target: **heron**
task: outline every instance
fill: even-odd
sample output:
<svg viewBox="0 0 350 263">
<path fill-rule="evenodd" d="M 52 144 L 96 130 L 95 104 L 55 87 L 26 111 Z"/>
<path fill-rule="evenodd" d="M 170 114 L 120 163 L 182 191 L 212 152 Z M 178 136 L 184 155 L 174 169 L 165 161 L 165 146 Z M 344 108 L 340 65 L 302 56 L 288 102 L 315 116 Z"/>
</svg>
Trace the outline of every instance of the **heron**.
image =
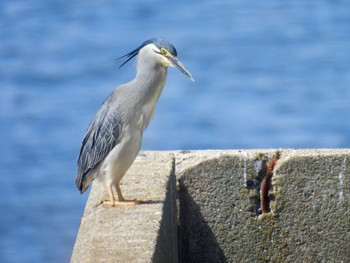
<svg viewBox="0 0 350 263">
<path fill-rule="evenodd" d="M 112 206 L 121 205 L 133 205 L 145 202 L 141 200 L 128 200 L 123 197 L 120 185 L 121 180 L 136 158 L 140 150 L 144 130 L 148 127 L 154 113 L 157 102 L 165 85 L 168 67 L 175 67 L 194 82 L 191 74 L 179 60 L 174 46 L 166 40 L 158 38 L 153 38 L 144 42 L 138 47 L 120 58 L 126 60 L 119 66 L 121 67 L 136 56 L 136 66 L 137 72 L 135 78 L 129 82 L 121 85 L 112 91 L 102 104 L 89 125 L 81 145 L 78 161 L 78 169 L 75 184 L 82 195 L 94 179 L 103 183 L 107 190 L 110 199 L 102 201 L 103 204 Z M 118 199 L 114 196 L 113 187 L 116 191 Z"/>
</svg>

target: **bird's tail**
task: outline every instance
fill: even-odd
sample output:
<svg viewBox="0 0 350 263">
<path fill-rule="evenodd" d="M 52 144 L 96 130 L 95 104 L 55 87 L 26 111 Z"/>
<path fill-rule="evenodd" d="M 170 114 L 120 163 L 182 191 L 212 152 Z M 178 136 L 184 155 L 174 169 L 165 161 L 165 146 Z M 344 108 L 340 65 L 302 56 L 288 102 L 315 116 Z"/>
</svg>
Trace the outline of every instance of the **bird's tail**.
<svg viewBox="0 0 350 263">
<path fill-rule="evenodd" d="M 81 193 L 82 194 L 87 190 L 91 182 L 93 181 L 94 177 L 90 175 L 88 176 L 79 176 L 79 174 L 78 174 L 76 179 L 75 184 L 78 189 Z"/>
</svg>

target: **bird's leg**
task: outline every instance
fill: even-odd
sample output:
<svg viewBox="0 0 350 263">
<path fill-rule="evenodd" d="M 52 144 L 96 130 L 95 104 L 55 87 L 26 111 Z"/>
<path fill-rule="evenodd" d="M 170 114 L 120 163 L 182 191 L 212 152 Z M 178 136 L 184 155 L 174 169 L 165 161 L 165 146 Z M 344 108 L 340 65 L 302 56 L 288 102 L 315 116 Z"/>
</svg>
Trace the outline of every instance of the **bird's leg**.
<svg viewBox="0 0 350 263">
<path fill-rule="evenodd" d="M 113 193 L 112 188 L 111 186 L 107 186 L 107 190 L 110 198 L 110 200 L 106 200 L 101 203 L 108 205 L 115 206 L 115 198 Z"/>
<path fill-rule="evenodd" d="M 151 200 L 127 200 L 123 197 L 119 184 L 115 184 L 115 187 L 117 191 L 118 197 L 118 201 L 116 201 L 111 186 L 107 186 L 107 190 L 110 198 L 110 200 L 106 200 L 102 202 L 102 204 L 114 206 L 133 206 L 138 204 L 142 204 L 151 202 Z"/>
<path fill-rule="evenodd" d="M 116 201 L 113 193 L 112 186 L 107 186 L 107 190 L 110 198 L 110 200 L 106 200 L 102 202 L 103 204 L 107 205 L 111 205 L 112 207 L 117 206 L 132 206 L 137 204 L 138 203 L 133 200 L 125 200 L 123 196 L 122 195 L 120 187 L 116 185 L 116 188 L 118 196 L 118 201 Z"/>
<path fill-rule="evenodd" d="M 135 200 L 137 199 L 131 200 L 126 200 L 123 196 L 121 190 L 119 186 L 119 184 L 115 184 L 115 187 L 117 191 L 118 197 L 118 201 L 115 201 L 115 205 L 126 206 L 131 206 L 139 204 L 148 203 L 152 201 L 150 200 L 145 201 L 141 200 Z"/>
<path fill-rule="evenodd" d="M 118 201 L 115 201 L 115 205 L 124 206 L 132 206 L 138 204 L 135 200 L 126 200 L 123 196 L 121 190 L 119 186 L 119 184 L 115 184 L 115 186 L 118 196 Z"/>
<path fill-rule="evenodd" d="M 113 191 L 111 186 L 107 186 L 108 193 L 110 198 L 110 200 L 106 200 L 102 202 L 102 203 L 106 205 L 117 206 L 130 206 L 135 205 L 138 203 L 132 200 L 125 200 L 121 192 L 120 187 L 116 185 L 116 188 L 118 196 L 118 201 L 116 201 L 114 196 Z"/>
<path fill-rule="evenodd" d="M 115 187 L 117 191 L 118 196 L 118 200 L 119 202 L 123 202 L 126 201 L 122 194 L 121 190 L 119 186 L 119 184 L 115 184 Z"/>
</svg>

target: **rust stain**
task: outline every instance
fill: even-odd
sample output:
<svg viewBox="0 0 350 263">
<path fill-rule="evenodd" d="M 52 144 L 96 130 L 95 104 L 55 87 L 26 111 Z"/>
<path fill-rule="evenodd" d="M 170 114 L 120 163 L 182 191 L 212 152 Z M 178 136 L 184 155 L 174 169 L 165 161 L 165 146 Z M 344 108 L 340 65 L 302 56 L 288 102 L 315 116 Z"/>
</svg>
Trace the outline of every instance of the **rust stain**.
<svg viewBox="0 0 350 263">
<path fill-rule="evenodd" d="M 273 170 L 278 160 L 278 158 L 277 157 L 273 157 L 267 164 L 267 169 L 266 174 L 263 179 L 261 183 L 261 193 L 260 191 L 261 197 L 260 195 L 261 203 L 261 209 L 262 213 L 266 213 L 270 212 L 269 197 L 268 195 L 269 191 L 269 186 L 271 182 L 271 179 L 273 175 Z"/>
</svg>

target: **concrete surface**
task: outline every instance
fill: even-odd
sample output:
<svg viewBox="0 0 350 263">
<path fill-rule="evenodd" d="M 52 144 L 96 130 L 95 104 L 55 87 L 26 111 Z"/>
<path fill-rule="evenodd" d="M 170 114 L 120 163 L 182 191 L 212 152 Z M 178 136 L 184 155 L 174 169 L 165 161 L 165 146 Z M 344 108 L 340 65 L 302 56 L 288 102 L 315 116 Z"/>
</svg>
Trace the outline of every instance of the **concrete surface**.
<svg viewBox="0 0 350 263">
<path fill-rule="evenodd" d="M 153 199 L 159 201 L 151 204 L 131 207 L 118 207 L 112 208 L 99 205 L 100 200 L 107 198 L 104 188 L 95 184 L 90 194 L 73 253 L 72 262 L 319 262 L 350 262 L 350 149 L 287 150 L 272 150 L 181 151 L 171 152 L 146 152 L 144 157 L 133 165 L 131 169 L 122 181 L 122 188 L 127 198 Z M 273 157 L 279 157 L 270 185 L 269 194 L 270 213 L 261 214 L 260 185 L 266 171 L 266 164 Z M 177 180 L 177 206 L 176 201 L 175 175 Z"/>
<path fill-rule="evenodd" d="M 153 200 L 153 203 L 127 207 L 112 207 L 101 205 L 99 201 L 108 199 L 108 193 L 103 186 L 96 181 L 93 184 L 81 222 L 71 261 L 75 263 L 102 262 L 165 262 L 160 259 L 170 262 L 177 262 L 176 209 L 176 183 L 174 175 L 174 159 L 172 154 L 166 153 L 147 152 L 136 160 L 121 182 L 121 188 L 126 199 Z"/>
<path fill-rule="evenodd" d="M 338 150 L 282 150 L 199 152 L 182 153 L 176 156 L 177 161 L 176 170 L 179 183 L 179 226 L 180 262 L 350 262 L 350 150 Z M 278 154 L 280 158 L 275 168 L 270 191 L 270 202 L 271 212 L 261 216 L 260 205 L 260 185 L 266 161 Z"/>
</svg>

